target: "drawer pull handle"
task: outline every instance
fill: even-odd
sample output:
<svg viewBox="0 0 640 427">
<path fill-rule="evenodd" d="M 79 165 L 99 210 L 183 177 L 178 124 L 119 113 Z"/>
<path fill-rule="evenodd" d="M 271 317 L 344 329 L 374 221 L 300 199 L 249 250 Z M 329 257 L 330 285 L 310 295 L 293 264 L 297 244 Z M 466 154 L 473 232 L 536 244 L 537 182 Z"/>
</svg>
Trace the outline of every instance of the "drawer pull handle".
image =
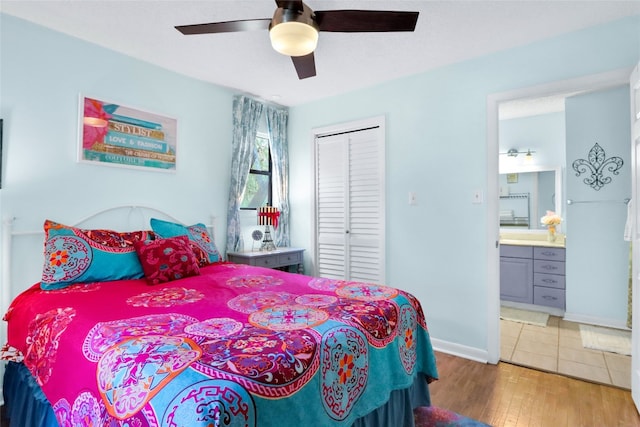
<svg viewBox="0 0 640 427">
<path fill-rule="evenodd" d="M 554 256 L 558 255 L 554 252 L 547 251 L 544 251 L 540 253 L 546 256 Z"/>
<path fill-rule="evenodd" d="M 556 300 L 559 298 L 547 295 L 545 295 L 541 297 L 546 300 Z"/>
<path fill-rule="evenodd" d="M 546 283 L 557 283 L 557 281 L 552 279 L 543 279 L 542 281 Z"/>
<path fill-rule="evenodd" d="M 558 268 L 551 265 L 543 265 L 541 266 L 543 269 L 550 270 L 555 270 Z"/>
</svg>

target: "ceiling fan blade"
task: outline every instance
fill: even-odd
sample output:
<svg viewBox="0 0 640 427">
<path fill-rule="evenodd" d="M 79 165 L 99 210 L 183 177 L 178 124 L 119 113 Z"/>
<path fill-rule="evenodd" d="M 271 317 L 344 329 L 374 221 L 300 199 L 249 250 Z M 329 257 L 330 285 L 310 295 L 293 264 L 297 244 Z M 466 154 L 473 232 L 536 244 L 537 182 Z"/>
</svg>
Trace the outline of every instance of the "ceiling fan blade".
<svg viewBox="0 0 640 427">
<path fill-rule="evenodd" d="M 282 8 L 290 10 L 295 11 L 301 12 L 303 9 L 303 2 L 300 0 L 276 0 L 276 5 L 277 3 L 278 8 Z"/>
<path fill-rule="evenodd" d="M 300 80 L 305 78 L 312 77 L 316 75 L 314 52 L 304 56 L 291 57 L 297 73 Z"/>
<path fill-rule="evenodd" d="M 419 12 L 392 11 L 370 10 L 331 10 L 327 11 L 315 11 L 315 19 L 319 27 L 320 31 L 337 32 L 383 32 L 406 31 L 414 31 L 416 25 Z"/>
<path fill-rule="evenodd" d="M 216 33 L 235 32 L 246 31 L 263 30 L 268 29 L 272 18 L 265 18 L 263 19 L 257 19 L 241 20 L 189 25 L 175 26 L 176 29 L 185 35 L 205 34 Z"/>
</svg>

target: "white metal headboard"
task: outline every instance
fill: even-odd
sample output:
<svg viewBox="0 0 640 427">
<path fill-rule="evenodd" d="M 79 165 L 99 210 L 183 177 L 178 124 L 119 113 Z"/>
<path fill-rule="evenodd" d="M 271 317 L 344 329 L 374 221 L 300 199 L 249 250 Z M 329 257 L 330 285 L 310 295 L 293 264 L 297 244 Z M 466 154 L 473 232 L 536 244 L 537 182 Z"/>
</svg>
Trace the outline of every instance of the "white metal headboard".
<svg viewBox="0 0 640 427">
<path fill-rule="evenodd" d="M 183 224 L 185 223 L 162 210 L 153 207 L 138 205 L 122 205 L 104 209 L 91 214 L 73 222 L 60 221 L 66 225 L 77 227 L 111 229 L 119 231 L 128 231 L 150 229 L 150 218 L 155 217 Z M 11 217 L 3 219 L 2 230 L 2 252 L 0 264 L 2 275 L 0 298 L 0 310 L 3 315 L 6 311 L 10 302 L 15 295 L 31 286 L 34 283 L 24 283 L 20 288 L 16 289 L 12 279 L 12 259 L 13 239 L 22 236 L 33 236 L 44 235 L 44 229 L 36 230 L 17 231 L 13 230 L 14 223 L 17 218 Z M 215 239 L 215 216 L 211 215 L 207 227 Z M 6 336 L 2 334 L 2 345 Z"/>
</svg>

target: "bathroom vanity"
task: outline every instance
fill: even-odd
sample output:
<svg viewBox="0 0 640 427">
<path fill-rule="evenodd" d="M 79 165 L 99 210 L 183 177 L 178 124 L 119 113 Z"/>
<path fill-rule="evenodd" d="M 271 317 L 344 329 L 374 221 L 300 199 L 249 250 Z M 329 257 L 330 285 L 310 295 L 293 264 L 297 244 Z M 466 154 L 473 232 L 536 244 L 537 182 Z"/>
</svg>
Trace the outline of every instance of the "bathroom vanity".
<svg viewBox="0 0 640 427">
<path fill-rule="evenodd" d="M 500 300 L 550 307 L 561 310 L 565 310 L 565 240 L 563 235 L 559 235 L 555 242 L 547 242 L 545 234 L 504 234 L 500 240 Z"/>
</svg>

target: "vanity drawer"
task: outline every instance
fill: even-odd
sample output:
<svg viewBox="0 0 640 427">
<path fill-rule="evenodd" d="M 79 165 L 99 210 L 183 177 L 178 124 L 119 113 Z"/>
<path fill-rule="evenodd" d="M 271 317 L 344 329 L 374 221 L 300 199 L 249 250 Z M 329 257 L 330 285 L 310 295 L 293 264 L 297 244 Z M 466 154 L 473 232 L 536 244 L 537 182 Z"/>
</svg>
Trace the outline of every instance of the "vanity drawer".
<svg viewBox="0 0 640 427">
<path fill-rule="evenodd" d="M 565 262 L 558 261 L 538 260 L 534 260 L 534 273 L 544 273 L 560 275 L 565 275 Z"/>
<path fill-rule="evenodd" d="M 540 247 L 534 247 L 534 259 L 546 260 L 561 261 L 565 261 L 565 248 Z"/>
<path fill-rule="evenodd" d="M 534 273 L 534 286 L 538 286 L 551 287 L 561 289 L 565 289 L 565 276 L 563 275 L 552 274 L 542 273 Z"/>
<path fill-rule="evenodd" d="M 565 293 L 564 289 L 551 288 L 540 286 L 534 286 L 534 305 L 542 305 L 561 309 L 565 310 Z"/>
<path fill-rule="evenodd" d="M 525 258 L 533 258 L 533 250 L 531 246 L 506 245 L 500 245 L 500 257 Z"/>
</svg>

